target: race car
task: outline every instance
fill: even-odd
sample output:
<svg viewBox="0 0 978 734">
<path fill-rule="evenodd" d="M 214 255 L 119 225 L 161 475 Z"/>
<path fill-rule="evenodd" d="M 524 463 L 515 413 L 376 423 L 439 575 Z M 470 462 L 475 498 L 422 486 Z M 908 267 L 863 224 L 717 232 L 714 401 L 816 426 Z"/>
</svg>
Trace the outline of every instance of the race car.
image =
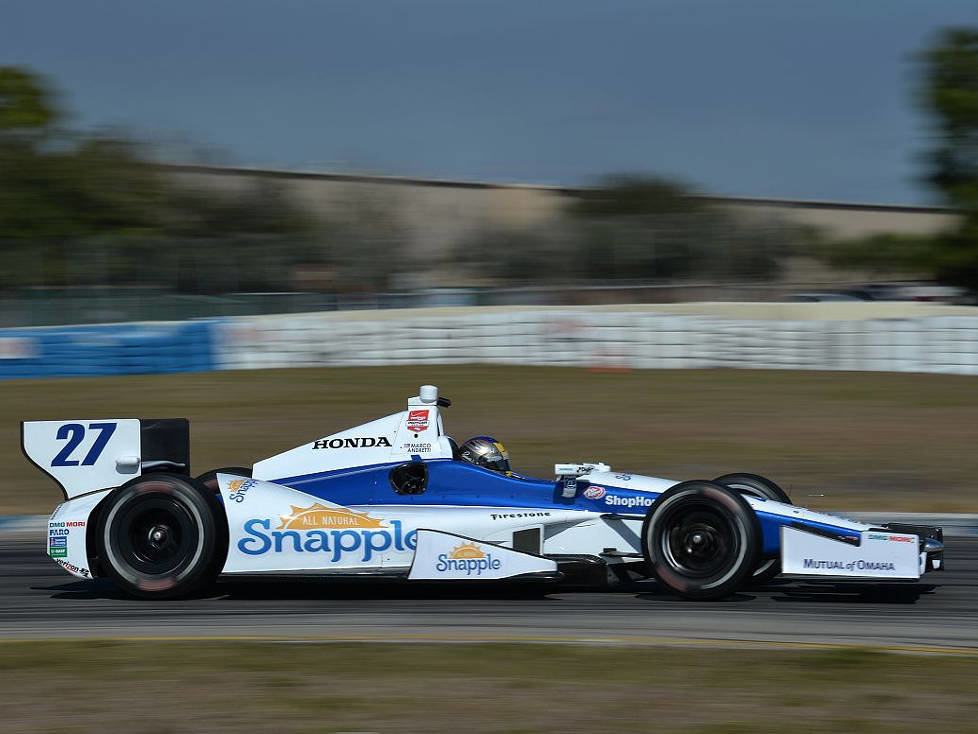
<svg viewBox="0 0 978 734">
<path fill-rule="evenodd" d="M 524 581 L 605 587 L 651 577 L 673 594 L 690 599 L 721 599 L 749 586 L 766 583 L 780 573 L 827 580 L 917 581 L 924 573 L 943 569 L 943 534 L 941 528 L 892 524 L 875 526 L 797 507 L 776 483 L 751 473 L 728 474 L 711 480 L 678 481 L 617 471 L 600 462 L 556 464 L 554 479 L 536 479 L 513 472 L 503 444 L 486 435 L 458 444 L 445 433 L 441 412 L 452 403 L 425 384 L 402 411 L 334 433 L 247 466 L 212 470 L 195 477 L 190 474 L 188 420 L 114 419 L 22 422 L 22 447 L 26 456 L 60 485 L 66 498 L 49 518 L 47 553 L 76 578 L 111 577 L 128 595 L 160 599 L 199 594 L 219 578 L 385 577 L 426 582 Z"/>
</svg>

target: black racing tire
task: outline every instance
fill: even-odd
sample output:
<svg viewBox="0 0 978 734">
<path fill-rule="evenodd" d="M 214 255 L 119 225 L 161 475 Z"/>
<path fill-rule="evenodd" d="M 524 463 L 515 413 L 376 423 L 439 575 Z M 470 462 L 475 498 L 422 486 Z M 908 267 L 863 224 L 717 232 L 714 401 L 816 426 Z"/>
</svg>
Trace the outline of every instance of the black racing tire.
<svg viewBox="0 0 978 734">
<path fill-rule="evenodd" d="M 731 473 L 715 478 L 714 482 L 737 490 L 742 493 L 791 505 L 792 501 L 786 492 L 777 484 L 771 480 L 759 475 L 748 473 Z M 761 559 L 750 580 L 750 586 L 762 586 L 768 584 L 781 573 L 781 563 L 779 557 Z"/>
<path fill-rule="evenodd" d="M 252 478 L 252 469 L 241 467 L 223 467 L 208 471 L 198 476 L 196 480 L 216 494 L 219 494 L 219 488 L 217 480 L 217 474 L 220 473 L 240 476 Z"/>
<path fill-rule="evenodd" d="M 227 554 L 228 532 L 223 508 L 217 495 L 189 477 L 171 474 L 151 473 L 136 478 L 116 489 L 107 497 L 99 517 L 96 539 L 101 566 L 126 594 L 145 599 L 165 599 L 190 596 L 213 583 L 223 566 Z"/>
<path fill-rule="evenodd" d="M 758 563 L 761 546 L 761 529 L 757 516 L 739 492 L 712 482 L 696 480 L 677 484 L 662 494 L 650 508 L 643 523 L 642 536 L 643 553 L 651 573 L 664 588 L 686 599 L 699 600 L 714 600 L 728 597 L 746 585 Z"/>
<path fill-rule="evenodd" d="M 788 504 L 792 504 L 790 497 L 777 483 L 763 476 L 749 473 L 738 472 L 726 474 L 716 478 L 712 482 L 736 489 L 744 493 Z"/>
</svg>

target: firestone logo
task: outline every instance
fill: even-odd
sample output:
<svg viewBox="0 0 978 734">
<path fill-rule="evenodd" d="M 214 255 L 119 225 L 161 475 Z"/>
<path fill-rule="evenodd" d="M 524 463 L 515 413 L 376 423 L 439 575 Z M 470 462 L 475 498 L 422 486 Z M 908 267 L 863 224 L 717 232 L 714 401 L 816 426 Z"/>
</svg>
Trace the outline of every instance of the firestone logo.
<svg viewBox="0 0 978 734">
<path fill-rule="evenodd" d="M 502 564 L 500 560 L 492 556 L 491 552 L 487 554 L 474 542 L 462 542 L 447 553 L 439 554 L 435 571 L 443 573 L 451 571 L 458 572 L 464 572 L 466 576 L 480 576 L 484 572 L 499 570 Z"/>
<path fill-rule="evenodd" d="M 237 542 L 238 551 L 251 556 L 285 552 L 326 554 L 326 562 L 337 563 L 351 555 L 357 556 L 358 562 L 367 563 L 375 559 L 375 554 L 390 550 L 415 551 L 417 540 L 417 530 L 404 533 L 401 520 L 386 521 L 343 507 L 328 507 L 318 502 L 305 508 L 291 505 L 290 513 L 279 516 L 279 526 L 272 531 L 269 518 L 255 518 L 247 520 L 243 526 L 245 536 Z"/>
</svg>

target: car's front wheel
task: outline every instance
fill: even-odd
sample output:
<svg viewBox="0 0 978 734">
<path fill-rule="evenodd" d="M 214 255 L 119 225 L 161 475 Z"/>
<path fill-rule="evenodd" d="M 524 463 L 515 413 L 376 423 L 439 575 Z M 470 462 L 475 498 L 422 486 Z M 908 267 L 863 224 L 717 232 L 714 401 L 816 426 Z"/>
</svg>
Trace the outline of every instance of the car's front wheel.
<svg viewBox="0 0 978 734">
<path fill-rule="evenodd" d="M 687 599 L 709 600 L 723 598 L 735 592 L 746 584 L 757 565 L 761 544 L 761 529 L 756 515 L 739 492 L 716 483 L 698 480 L 679 483 L 663 493 L 649 510 L 643 525 L 642 538 L 643 552 L 652 574 L 665 588 Z"/>
<path fill-rule="evenodd" d="M 716 478 L 713 482 L 732 488 L 744 494 L 788 504 L 792 504 L 790 497 L 780 486 L 771 480 L 759 475 L 748 473 L 731 473 Z M 781 564 L 780 557 L 761 559 L 750 580 L 751 586 L 762 586 L 768 584 L 781 573 Z"/>
<path fill-rule="evenodd" d="M 140 476 L 115 490 L 107 498 L 97 525 L 97 549 L 102 566 L 124 591 L 136 597 L 159 599 L 191 595 L 214 581 L 224 562 L 227 550 L 227 529 L 223 517 L 223 509 L 217 496 L 198 482 L 185 476 L 159 473 Z"/>
</svg>

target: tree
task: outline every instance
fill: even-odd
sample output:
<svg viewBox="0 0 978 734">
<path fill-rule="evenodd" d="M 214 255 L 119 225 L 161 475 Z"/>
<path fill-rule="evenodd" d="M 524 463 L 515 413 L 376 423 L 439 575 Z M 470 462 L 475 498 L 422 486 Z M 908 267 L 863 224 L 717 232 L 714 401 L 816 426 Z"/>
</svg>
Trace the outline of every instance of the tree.
<svg viewBox="0 0 978 734">
<path fill-rule="evenodd" d="M 8 137 L 12 135 L 27 135 L 36 136 L 49 130 L 61 118 L 52 101 L 53 95 L 39 76 L 23 69 L 9 66 L 0 66 L 0 137 Z"/>
<path fill-rule="evenodd" d="M 152 284 L 193 291 L 288 288 L 296 265 L 317 261 L 322 255 L 312 238 L 312 223 L 277 186 L 261 181 L 228 192 L 192 189 L 165 177 L 142 145 L 115 134 L 72 134 L 56 128 L 62 117 L 55 103 L 56 94 L 39 75 L 14 67 L 0 67 L 0 289 L 28 285 L 60 286 L 71 285 Z"/>
<path fill-rule="evenodd" d="M 674 180 L 636 175 L 618 175 L 605 178 L 600 186 L 576 191 L 567 206 L 569 221 L 552 220 L 528 229 L 496 228 L 476 233 L 458 243 L 453 256 L 458 268 L 479 282 L 565 283 L 572 280 L 658 282 L 686 280 L 715 281 L 769 280 L 778 275 L 783 257 L 787 254 L 786 242 L 798 242 L 804 237 L 801 228 L 770 219 L 738 216 L 693 193 L 691 188 Z"/>
<path fill-rule="evenodd" d="M 945 204 L 958 210 L 961 216 L 959 225 L 936 236 L 881 234 L 854 240 L 831 243 L 821 248 L 821 255 L 830 265 L 866 269 L 879 275 L 917 275 L 978 291 L 978 28 L 950 28 L 941 32 L 932 44 L 917 56 L 919 80 L 916 100 L 932 120 L 934 146 L 925 156 L 928 163 L 927 182 L 935 188 Z"/>
<path fill-rule="evenodd" d="M 578 271 L 590 277 L 617 279 L 666 280 L 686 279 L 721 280 L 760 280 L 774 278 L 780 269 L 782 227 L 776 225 L 749 221 L 738 217 L 699 196 L 685 183 L 662 178 L 632 175 L 618 175 L 605 178 L 601 187 L 581 191 L 569 210 L 580 221 L 583 240 L 578 251 Z"/>
<path fill-rule="evenodd" d="M 973 213 L 978 212 L 978 29 L 953 28 L 944 31 L 933 45 L 922 54 L 923 70 L 922 100 L 933 120 L 938 143 L 929 156 L 931 168 L 929 179 L 939 190 L 949 205 Z"/>
<path fill-rule="evenodd" d="M 937 238 L 934 254 L 934 272 L 941 281 L 978 291 L 978 28 L 951 28 L 942 32 L 934 44 L 921 54 L 923 83 L 920 96 L 933 121 L 937 142 L 928 157 L 930 164 L 929 180 L 938 190 L 946 202 L 963 214 L 958 228 Z"/>
</svg>

